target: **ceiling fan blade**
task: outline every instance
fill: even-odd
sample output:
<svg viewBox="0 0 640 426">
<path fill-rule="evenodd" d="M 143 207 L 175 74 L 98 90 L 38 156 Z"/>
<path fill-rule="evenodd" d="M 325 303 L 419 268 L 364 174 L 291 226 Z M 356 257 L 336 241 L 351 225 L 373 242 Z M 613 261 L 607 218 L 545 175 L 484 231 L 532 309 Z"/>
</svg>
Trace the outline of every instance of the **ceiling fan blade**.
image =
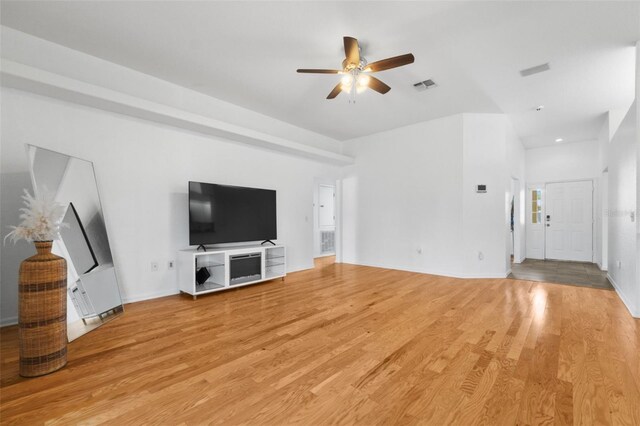
<svg viewBox="0 0 640 426">
<path fill-rule="evenodd" d="M 337 74 L 342 72 L 343 71 L 339 70 L 319 69 L 298 69 L 297 72 L 300 73 L 306 73 L 325 74 Z"/>
<path fill-rule="evenodd" d="M 390 69 L 402 66 L 413 63 L 415 58 L 411 53 L 403 55 L 385 59 L 371 63 L 367 65 L 366 70 L 372 72 L 376 72 Z"/>
<path fill-rule="evenodd" d="M 341 88 L 342 84 L 343 83 L 338 83 L 330 93 L 327 97 L 326 99 L 334 99 L 342 90 Z"/>
<path fill-rule="evenodd" d="M 346 36 L 343 38 L 344 42 L 344 47 L 346 59 L 346 64 L 352 64 L 358 66 L 360 62 L 360 52 L 358 42 L 356 38 Z"/>
<path fill-rule="evenodd" d="M 385 94 L 392 88 L 380 80 L 372 76 L 369 76 L 368 87 L 382 94 Z"/>
</svg>

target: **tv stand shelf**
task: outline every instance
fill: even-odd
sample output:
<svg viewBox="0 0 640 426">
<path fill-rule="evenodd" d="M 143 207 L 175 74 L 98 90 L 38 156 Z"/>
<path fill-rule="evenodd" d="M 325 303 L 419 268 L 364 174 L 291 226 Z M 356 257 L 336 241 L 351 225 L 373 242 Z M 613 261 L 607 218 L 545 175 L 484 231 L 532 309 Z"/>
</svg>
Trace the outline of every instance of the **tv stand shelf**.
<svg viewBox="0 0 640 426">
<path fill-rule="evenodd" d="M 205 252 L 194 249 L 187 249 L 178 251 L 178 267 L 179 287 L 180 291 L 192 295 L 195 300 L 200 295 L 258 283 L 279 278 L 284 279 L 286 275 L 286 248 L 282 245 L 240 245 L 212 248 Z M 209 275 L 203 283 L 198 284 L 196 274 L 203 267 Z"/>
</svg>

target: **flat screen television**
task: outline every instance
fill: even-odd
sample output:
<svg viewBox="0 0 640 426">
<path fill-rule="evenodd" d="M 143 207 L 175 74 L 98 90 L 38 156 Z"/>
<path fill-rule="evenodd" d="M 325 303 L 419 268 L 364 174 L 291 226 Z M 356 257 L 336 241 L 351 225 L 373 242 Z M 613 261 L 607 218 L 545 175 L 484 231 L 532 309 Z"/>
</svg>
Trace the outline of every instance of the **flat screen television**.
<svg viewBox="0 0 640 426">
<path fill-rule="evenodd" d="M 271 190 L 196 182 L 189 181 L 189 245 L 201 245 L 222 243 L 273 240 L 277 238 L 276 201 L 276 190 Z"/>
</svg>

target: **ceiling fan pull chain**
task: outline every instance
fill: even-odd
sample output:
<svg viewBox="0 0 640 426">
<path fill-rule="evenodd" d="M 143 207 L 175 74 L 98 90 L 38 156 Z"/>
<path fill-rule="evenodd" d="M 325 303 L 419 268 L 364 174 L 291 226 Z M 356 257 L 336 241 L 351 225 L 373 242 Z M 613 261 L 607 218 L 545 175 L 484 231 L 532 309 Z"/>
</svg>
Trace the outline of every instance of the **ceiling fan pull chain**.
<svg viewBox="0 0 640 426">
<path fill-rule="evenodd" d="M 351 86 L 349 103 L 351 103 L 355 104 L 356 102 L 356 96 L 357 76 L 357 72 L 355 68 L 351 71 L 352 77 L 352 82 Z"/>
</svg>

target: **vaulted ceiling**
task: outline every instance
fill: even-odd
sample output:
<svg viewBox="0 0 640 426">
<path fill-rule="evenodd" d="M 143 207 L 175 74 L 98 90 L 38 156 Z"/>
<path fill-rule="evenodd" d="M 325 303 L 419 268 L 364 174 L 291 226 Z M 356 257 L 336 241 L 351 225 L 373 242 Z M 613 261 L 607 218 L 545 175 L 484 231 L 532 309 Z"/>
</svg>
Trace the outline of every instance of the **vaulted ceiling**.
<svg viewBox="0 0 640 426">
<path fill-rule="evenodd" d="M 596 138 L 606 110 L 628 107 L 634 98 L 635 70 L 635 42 L 640 40 L 640 2 L 264 2 L 200 2 L 2 1 L 1 22 L 7 26 L 210 95 L 339 140 L 349 139 L 460 112 L 507 113 L 527 147 L 551 145 L 557 137 L 569 142 Z M 357 102 L 351 105 L 343 94 L 334 100 L 324 99 L 340 77 L 335 75 L 302 75 L 295 72 L 297 68 L 336 68 L 343 60 L 342 37 L 346 35 L 357 37 L 369 62 L 411 51 L 417 60 L 411 65 L 377 74 L 393 89 L 385 95 L 369 91 L 357 96 Z M 519 70 L 549 62 L 551 70 L 522 78 Z M 415 91 L 413 83 L 431 78 L 438 86 L 422 92 Z M 538 113 L 535 109 L 539 104 L 546 107 Z"/>
</svg>

